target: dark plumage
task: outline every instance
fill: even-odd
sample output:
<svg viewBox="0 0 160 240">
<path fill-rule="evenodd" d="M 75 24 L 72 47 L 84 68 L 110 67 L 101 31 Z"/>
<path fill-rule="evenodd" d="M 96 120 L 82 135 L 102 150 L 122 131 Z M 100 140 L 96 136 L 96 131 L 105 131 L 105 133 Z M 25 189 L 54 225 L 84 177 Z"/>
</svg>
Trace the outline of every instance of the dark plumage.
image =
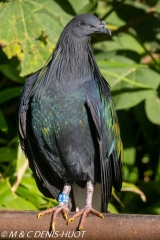
<svg viewBox="0 0 160 240">
<path fill-rule="evenodd" d="M 54 51 L 46 65 L 40 70 L 28 78 L 26 82 L 20 99 L 18 111 L 18 126 L 21 145 L 28 159 L 39 189 L 45 196 L 58 199 L 59 193 L 67 194 L 64 190 L 64 186 L 70 186 L 74 182 L 83 189 L 89 181 L 93 186 L 97 183 L 101 183 L 102 202 L 101 207 L 101 211 L 107 211 L 107 207 L 108 201 L 111 195 L 112 185 L 116 191 L 120 191 L 122 182 L 121 173 L 122 151 L 122 145 L 117 117 L 111 95 L 109 85 L 101 75 L 94 58 L 90 43 L 90 36 L 94 33 L 103 33 L 110 34 L 110 31 L 105 27 L 105 23 L 94 16 L 89 14 L 83 14 L 75 17 L 70 21 L 64 29 L 61 35 Z M 62 212 L 66 214 L 68 211 Z"/>
</svg>

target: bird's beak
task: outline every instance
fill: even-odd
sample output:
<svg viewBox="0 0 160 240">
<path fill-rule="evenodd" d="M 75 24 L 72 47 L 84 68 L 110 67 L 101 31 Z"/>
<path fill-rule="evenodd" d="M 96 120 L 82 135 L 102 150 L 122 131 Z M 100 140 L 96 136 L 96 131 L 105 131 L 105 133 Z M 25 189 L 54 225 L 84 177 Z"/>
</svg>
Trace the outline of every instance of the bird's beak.
<svg viewBox="0 0 160 240">
<path fill-rule="evenodd" d="M 112 35 L 110 30 L 106 27 L 106 23 L 104 21 L 100 21 L 102 22 L 98 25 L 97 29 L 98 31 L 96 32 L 107 34 L 110 36 Z"/>
</svg>

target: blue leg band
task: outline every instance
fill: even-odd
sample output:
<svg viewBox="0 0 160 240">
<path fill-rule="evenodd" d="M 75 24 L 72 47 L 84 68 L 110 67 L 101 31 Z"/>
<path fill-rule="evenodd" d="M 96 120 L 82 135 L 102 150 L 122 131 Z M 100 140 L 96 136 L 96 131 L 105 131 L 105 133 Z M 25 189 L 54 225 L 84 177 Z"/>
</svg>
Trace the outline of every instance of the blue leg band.
<svg viewBox="0 0 160 240">
<path fill-rule="evenodd" d="M 59 204 L 60 202 L 64 202 L 64 203 L 68 204 L 69 197 L 68 194 L 61 193 L 63 194 L 59 194 L 58 200 Z"/>
</svg>

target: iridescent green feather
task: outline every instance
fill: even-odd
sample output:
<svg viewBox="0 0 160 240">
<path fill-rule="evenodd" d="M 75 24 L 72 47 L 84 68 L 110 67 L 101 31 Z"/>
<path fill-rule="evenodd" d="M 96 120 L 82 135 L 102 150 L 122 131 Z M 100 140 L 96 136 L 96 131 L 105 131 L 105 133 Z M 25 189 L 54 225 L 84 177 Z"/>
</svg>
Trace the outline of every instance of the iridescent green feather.
<svg viewBox="0 0 160 240">
<path fill-rule="evenodd" d="M 112 133 L 112 140 L 114 144 L 114 148 L 116 153 L 116 160 L 120 160 L 122 163 L 123 159 L 123 147 L 120 134 L 120 129 L 117 116 L 115 109 L 114 104 L 111 98 L 108 104 L 109 109 L 110 107 L 110 121 L 106 120 L 107 125 L 110 129 Z M 105 110 L 106 112 L 106 108 L 107 108 L 106 106 Z"/>
</svg>

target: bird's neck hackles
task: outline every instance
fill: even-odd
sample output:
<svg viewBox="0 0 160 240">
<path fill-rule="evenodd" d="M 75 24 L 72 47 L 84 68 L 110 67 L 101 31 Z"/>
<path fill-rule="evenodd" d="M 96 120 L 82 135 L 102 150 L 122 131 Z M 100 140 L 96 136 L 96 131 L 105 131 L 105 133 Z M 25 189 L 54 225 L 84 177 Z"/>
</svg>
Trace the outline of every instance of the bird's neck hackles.
<svg viewBox="0 0 160 240">
<path fill-rule="evenodd" d="M 67 82 L 71 82 L 87 80 L 87 78 L 92 76 L 93 72 L 93 70 L 90 59 L 94 57 L 93 56 L 92 51 L 90 46 L 90 42 L 88 38 L 85 38 L 79 39 L 75 37 L 70 35 L 68 36 L 65 35 L 62 39 L 58 42 L 57 47 L 55 53 L 53 57 L 53 61 L 56 60 L 57 64 L 55 73 L 55 79 L 61 83 L 65 82 L 67 85 Z"/>
<path fill-rule="evenodd" d="M 87 38 L 77 38 L 72 35 L 62 34 L 58 42 L 53 54 L 48 62 L 44 67 L 39 75 L 37 82 L 37 87 L 34 88 L 37 94 L 37 98 L 39 99 L 53 83 L 55 87 L 58 83 L 61 87 L 64 83 L 66 85 L 69 83 L 79 83 L 88 81 L 94 79 L 97 83 L 100 89 L 100 92 L 104 92 L 104 94 L 108 93 L 109 86 L 108 85 L 101 75 L 94 58 L 92 49 L 90 43 L 90 39 L 86 37 Z"/>
</svg>

